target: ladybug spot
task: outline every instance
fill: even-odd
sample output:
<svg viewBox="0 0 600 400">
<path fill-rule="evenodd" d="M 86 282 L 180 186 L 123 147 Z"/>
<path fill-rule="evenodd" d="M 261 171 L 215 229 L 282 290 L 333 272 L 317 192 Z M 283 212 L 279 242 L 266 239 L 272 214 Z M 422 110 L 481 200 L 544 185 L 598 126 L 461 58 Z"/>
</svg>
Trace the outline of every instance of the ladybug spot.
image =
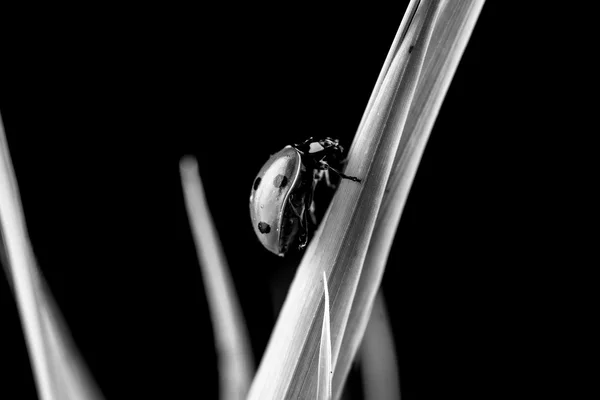
<svg viewBox="0 0 600 400">
<path fill-rule="evenodd" d="M 259 222 L 258 224 L 258 228 L 261 233 L 264 234 L 268 234 L 271 230 L 271 229 L 270 225 L 264 222 Z"/>
<path fill-rule="evenodd" d="M 256 191 L 259 186 L 261 182 L 261 178 L 259 177 L 258 176 L 254 182 L 253 187 L 254 191 L 255 189 Z"/>
<path fill-rule="evenodd" d="M 278 174 L 275 179 L 274 182 L 274 186 L 278 188 L 284 188 L 288 183 L 288 179 L 286 176 L 279 174 Z"/>
</svg>

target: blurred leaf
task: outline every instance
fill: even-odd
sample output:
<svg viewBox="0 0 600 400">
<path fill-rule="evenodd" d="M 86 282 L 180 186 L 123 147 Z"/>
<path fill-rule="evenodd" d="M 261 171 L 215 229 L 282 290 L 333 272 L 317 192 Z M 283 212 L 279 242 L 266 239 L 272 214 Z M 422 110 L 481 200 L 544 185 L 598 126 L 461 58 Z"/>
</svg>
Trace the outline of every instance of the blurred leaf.
<svg viewBox="0 0 600 400">
<path fill-rule="evenodd" d="M 368 400 L 400 400 L 400 387 L 394 339 L 382 293 L 378 291 L 373 308 L 360 349 L 361 372 L 363 378 L 364 398 Z"/>
<path fill-rule="evenodd" d="M 98 400 L 103 398 L 73 342 L 67 327 L 38 268 L 28 236 L 17 183 L 15 178 L 1 117 L 0 118 L 0 217 L 2 233 L 3 262 L 6 262 L 5 268 L 18 308 L 39 397 L 43 400 L 59 399 L 64 400 Z"/>
<path fill-rule="evenodd" d="M 189 157 L 180 162 L 180 170 L 186 205 L 198 256 L 213 325 L 217 354 L 219 362 L 220 396 L 221 400 L 234 400 L 243 399 L 247 394 L 253 372 L 253 364 L 248 335 L 226 261 L 208 207 L 199 174 L 196 160 Z"/>
</svg>

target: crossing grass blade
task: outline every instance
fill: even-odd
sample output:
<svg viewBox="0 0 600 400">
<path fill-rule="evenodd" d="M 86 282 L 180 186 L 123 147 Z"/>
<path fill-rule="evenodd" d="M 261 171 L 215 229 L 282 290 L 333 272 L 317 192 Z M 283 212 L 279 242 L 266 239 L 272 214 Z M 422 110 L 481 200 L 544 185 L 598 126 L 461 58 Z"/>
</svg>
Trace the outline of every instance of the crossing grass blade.
<svg viewBox="0 0 600 400">
<path fill-rule="evenodd" d="M 330 400 L 332 396 L 332 377 L 331 342 L 330 327 L 329 304 L 329 296 L 327 284 L 327 278 L 325 272 L 323 272 L 324 300 L 324 313 L 321 334 L 319 356 L 319 368 L 318 377 L 317 400 Z"/>
</svg>

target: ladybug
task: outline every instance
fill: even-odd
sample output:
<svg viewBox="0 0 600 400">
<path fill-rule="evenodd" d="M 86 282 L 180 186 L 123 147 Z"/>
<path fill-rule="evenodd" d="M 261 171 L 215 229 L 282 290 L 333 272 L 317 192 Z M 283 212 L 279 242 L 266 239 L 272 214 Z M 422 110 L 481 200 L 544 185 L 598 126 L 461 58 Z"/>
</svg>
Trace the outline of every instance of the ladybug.
<svg viewBox="0 0 600 400">
<path fill-rule="evenodd" d="M 250 214 L 254 230 L 264 247 L 277 255 L 282 256 L 296 244 L 298 249 L 303 249 L 308 241 L 308 217 L 316 226 L 315 208 L 313 199 L 315 189 L 319 183 L 324 181 L 328 187 L 335 188 L 330 179 L 329 170 L 335 173 L 341 178 L 361 182 L 358 178 L 346 175 L 330 165 L 342 166 L 343 148 L 337 139 L 326 138 L 315 141 L 312 137 L 300 144 L 289 145 L 271 156 L 259 172 L 252 186 L 250 198 Z"/>
</svg>

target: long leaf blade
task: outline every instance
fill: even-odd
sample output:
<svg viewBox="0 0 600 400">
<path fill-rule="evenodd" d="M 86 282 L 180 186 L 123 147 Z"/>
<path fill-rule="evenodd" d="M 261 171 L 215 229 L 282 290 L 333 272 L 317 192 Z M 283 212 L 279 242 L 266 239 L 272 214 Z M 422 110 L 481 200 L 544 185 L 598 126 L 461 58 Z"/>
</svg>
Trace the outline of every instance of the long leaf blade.
<svg viewBox="0 0 600 400">
<path fill-rule="evenodd" d="M 368 322 L 371 308 L 375 299 L 374 287 L 379 287 L 397 226 L 419 163 L 441 105 L 484 3 L 482 0 L 443 3 L 438 20 L 438 25 L 433 33 L 429 51 L 426 56 L 422 75 L 409 114 L 391 175 L 386 190 L 389 194 L 383 202 L 365 263 L 350 317 L 349 325 L 355 327 L 354 334 L 344 336 L 340 357 L 340 367 L 334 376 L 334 398 L 338 398 L 349 371 L 351 363 L 359 347 Z"/>
</svg>

